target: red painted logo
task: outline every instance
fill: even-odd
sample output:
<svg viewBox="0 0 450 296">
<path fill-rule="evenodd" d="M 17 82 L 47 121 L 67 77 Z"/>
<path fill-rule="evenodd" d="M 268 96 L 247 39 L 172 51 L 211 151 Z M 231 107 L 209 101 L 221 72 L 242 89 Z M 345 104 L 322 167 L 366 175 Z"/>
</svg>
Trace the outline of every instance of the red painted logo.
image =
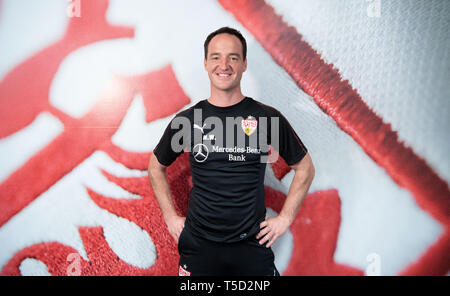
<svg viewBox="0 0 450 296">
<path fill-rule="evenodd" d="M 123 120 L 136 94 L 142 94 L 147 123 L 171 116 L 191 101 L 180 86 L 170 64 L 143 75 L 117 76 L 107 86 L 115 89 L 112 95 L 106 90 L 87 113 L 80 118 L 74 118 L 57 109 L 49 103 L 49 88 L 64 58 L 79 48 L 99 41 L 134 36 L 134 28 L 109 25 L 106 19 L 107 0 L 86 1 L 79 0 L 80 17 L 71 18 L 65 34 L 60 40 L 37 53 L 8 73 L 0 83 L 0 138 L 5 138 L 25 129 L 41 112 L 48 112 L 66 127 L 53 141 L 39 151 L 0 184 L 0 227 L 2 227 L 96 151 L 102 151 L 116 162 L 131 170 L 146 170 L 151 152 L 131 152 L 115 145 L 111 139 Z M 77 230 L 88 259 L 82 258 L 74 248 L 58 241 L 44 241 L 27 246 L 13 254 L 1 270 L 0 275 L 20 275 L 20 265 L 26 258 L 34 258 L 44 263 L 51 275 L 176 275 L 179 258 L 176 245 L 169 234 L 147 177 L 122 178 L 101 170 L 108 181 L 142 198 L 139 199 L 122 199 L 105 196 L 86 185 L 85 189 L 91 201 L 98 207 L 135 224 L 151 237 L 156 249 L 156 261 L 150 268 L 140 268 L 126 263 L 117 256 L 106 241 L 103 227 L 78 225 Z M 364 120 L 360 125 L 346 121 L 349 114 L 337 111 L 332 99 L 320 96 L 321 90 L 314 90 L 315 81 L 299 81 L 300 86 L 309 93 L 319 94 L 313 97 L 325 113 L 334 115 L 340 127 L 358 140 L 368 154 L 382 167 L 386 167 L 395 181 L 412 192 L 421 207 L 447 227 L 444 235 L 415 262 L 405 270 L 403 274 L 444 274 L 448 271 L 449 227 L 448 186 L 432 172 L 425 162 L 417 157 L 410 149 L 404 149 L 383 122 L 369 112 L 361 112 L 380 125 L 380 131 L 387 134 L 398 154 L 403 155 L 411 162 L 400 162 L 401 157 L 386 158 L 386 141 L 375 143 L 370 142 L 371 132 L 362 128 L 373 125 Z M 363 275 L 363 270 L 336 263 L 334 258 L 341 219 L 341 201 L 337 190 L 331 189 L 312 193 L 305 198 L 299 213 L 290 228 L 293 241 L 292 257 L 282 275 Z M 283 44 L 273 44 L 268 36 L 273 32 L 286 32 L 295 37 L 297 33 L 286 26 L 264 1 L 223 1 L 222 5 L 242 23 L 269 52 L 283 54 L 287 47 Z M 175 207 L 179 215 L 186 215 L 192 180 L 188 155 L 184 153 L 167 170 L 168 181 L 173 194 Z M 286 198 L 285 194 L 265 186 L 266 206 L 279 213 Z M 281 179 L 291 168 L 281 159 L 272 164 L 276 178 Z M 282 66 L 294 77 L 305 77 L 298 74 L 293 58 L 274 58 L 285 62 Z M 257 129 L 257 121 L 250 117 L 242 121 L 243 131 L 249 136 Z M 335 85 L 335 95 L 339 96 L 352 89 L 347 85 Z M 433 192 L 429 192 L 420 182 L 434 183 Z M 292 53 L 307 49 L 306 57 L 311 54 L 302 42 Z M 190 275 L 186 267 L 179 266 L 178 275 Z M 373 144 L 369 149 L 367 143 Z"/>
</svg>

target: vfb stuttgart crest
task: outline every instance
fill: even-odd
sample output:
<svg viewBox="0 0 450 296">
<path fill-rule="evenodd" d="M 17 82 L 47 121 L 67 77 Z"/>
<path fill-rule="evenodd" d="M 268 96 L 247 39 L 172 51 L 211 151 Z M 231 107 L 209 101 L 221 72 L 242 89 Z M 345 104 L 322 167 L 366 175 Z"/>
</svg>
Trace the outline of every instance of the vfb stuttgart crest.
<svg viewBox="0 0 450 296">
<path fill-rule="evenodd" d="M 258 121 L 252 116 L 250 115 L 244 120 L 243 121 L 242 119 L 241 126 L 244 132 L 247 136 L 249 136 L 256 130 Z"/>
</svg>

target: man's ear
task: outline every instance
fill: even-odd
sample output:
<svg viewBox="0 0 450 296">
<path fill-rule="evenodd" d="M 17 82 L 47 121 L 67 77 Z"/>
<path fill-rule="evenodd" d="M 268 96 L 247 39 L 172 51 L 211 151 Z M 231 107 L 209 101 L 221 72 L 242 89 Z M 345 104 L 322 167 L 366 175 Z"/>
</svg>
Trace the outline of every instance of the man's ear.
<svg viewBox="0 0 450 296">
<path fill-rule="evenodd" d="M 244 62 L 244 73 L 246 71 L 247 67 L 247 57 Z"/>
<path fill-rule="evenodd" d="M 207 70 L 206 66 L 207 62 L 205 57 L 204 62 L 204 69 Z"/>
</svg>

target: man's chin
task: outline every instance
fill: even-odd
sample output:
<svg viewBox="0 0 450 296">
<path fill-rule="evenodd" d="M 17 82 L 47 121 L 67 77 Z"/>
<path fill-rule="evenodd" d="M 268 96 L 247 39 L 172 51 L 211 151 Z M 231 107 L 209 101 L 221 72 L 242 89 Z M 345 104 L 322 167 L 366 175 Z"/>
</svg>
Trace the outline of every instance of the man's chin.
<svg viewBox="0 0 450 296">
<path fill-rule="evenodd" d="M 237 86 L 233 84 L 213 83 L 215 84 L 213 84 L 216 89 L 223 91 L 230 91 L 236 88 Z"/>
</svg>

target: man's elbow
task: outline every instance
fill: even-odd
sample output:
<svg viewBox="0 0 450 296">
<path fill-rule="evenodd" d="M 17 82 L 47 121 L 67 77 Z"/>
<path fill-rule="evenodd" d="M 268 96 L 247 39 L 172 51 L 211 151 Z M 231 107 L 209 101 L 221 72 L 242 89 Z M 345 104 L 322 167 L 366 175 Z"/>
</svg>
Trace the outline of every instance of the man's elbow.
<svg viewBox="0 0 450 296">
<path fill-rule="evenodd" d="M 309 153 L 307 153 L 303 159 L 292 167 L 296 172 L 299 172 L 304 180 L 305 183 L 307 183 L 311 184 L 315 176 L 315 168 Z"/>
<path fill-rule="evenodd" d="M 307 170 L 307 174 L 309 182 L 310 183 L 311 183 L 315 176 L 315 168 L 311 158 L 308 152 L 307 156 L 308 156 Z"/>
<path fill-rule="evenodd" d="M 166 170 L 166 168 L 164 165 L 160 164 L 155 155 L 153 153 L 150 158 L 148 169 L 148 174 L 150 179 L 152 179 L 159 174 L 164 174 Z"/>
</svg>

